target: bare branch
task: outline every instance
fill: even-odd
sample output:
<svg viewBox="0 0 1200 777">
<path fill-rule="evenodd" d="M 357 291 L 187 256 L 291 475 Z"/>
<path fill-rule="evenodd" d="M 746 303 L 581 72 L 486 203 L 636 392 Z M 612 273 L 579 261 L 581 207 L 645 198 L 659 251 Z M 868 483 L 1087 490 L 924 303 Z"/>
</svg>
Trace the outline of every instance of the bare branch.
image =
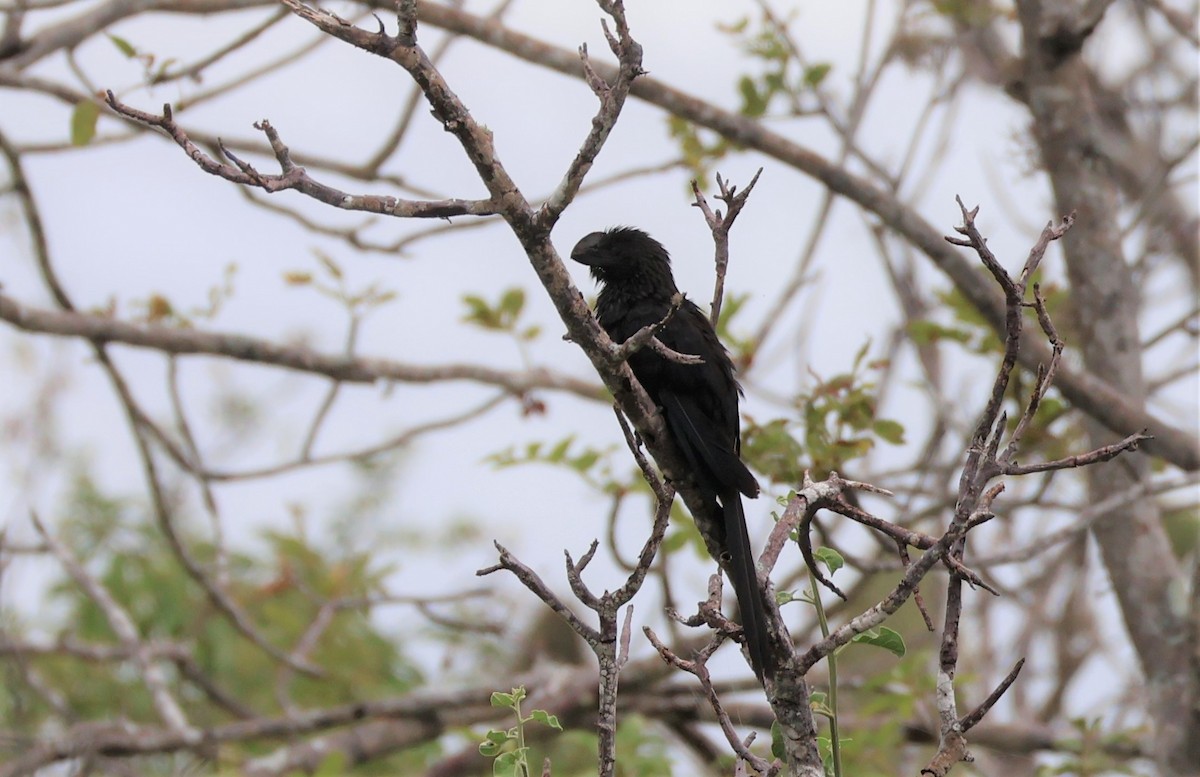
<svg viewBox="0 0 1200 777">
<path fill-rule="evenodd" d="M 1015 681 L 1020 673 L 1025 663 L 1025 659 L 1021 658 L 1010 672 L 984 701 L 974 710 L 960 719 L 958 723 L 961 731 L 965 733 L 978 724 L 991 708 Z"/>
<path fill-rule="evenodd" d="M 759 774 L 772 776 L 778 774 L 784 766 L 778 760 L 768 762 L 750 751 L 747 743 L 736 732 L 732 721 L 724 709 L 723 704 L 715 690 L 707 668 L 707 660 L 721 643 L 719 635 L 715 635 L 705 648 L 698 652 L 693 660 L 686 660 L 673 653 L 657 636 L 650 627 L 644 627 L 643 631 L 664 661 L 696 677 L 706 698 L 727 741 L 737 755 Z"/>
<path fill-rule="evenodd" d="M 72 551 L 48 531 L 36 514 L 31 514 L 32 523 L 66 572 L 102 612 L 124 650 L 134 661 L 138 668 L 138 674 L 150 692 L 156 711 L 172 732 L 178 734 L 189 744 L 198 744 L 200 735 L 188 720 L 182 708 L 169 689 L 166 676 L 151 650 L 143 641 L 131 616 L 99 581 L 86 570 Z"/>
<path fill-rule="evenodd" d="M 729 232 L 735 220 L 740 212 L 763 171 L 760 167 L 744 190 L 737 192 L 737 187 L 729 184 L 718 173 L 716 179 L 719 189 L 718 199 L 726 203 L 727 209 L 725 214 L 712 210 L 700 189 L 697 180 L 692 180 L 691 185 L 695 200 L 693 204 L 701 210 L 712 234 L 715 246 L 715 262 L 716 274 L 713 297 L 710 309 L 710 319 L 714 327 L 718 325 L 729 258 Z"/>
<path fill-rule="evenodd" d="M 568 622 L 574 630 L 591 643 L 600 642 L 600 633 L 580 620 L 571 609 L 564 604 L 561 599 L 551 591 L 534 571 L 520 561 L 498 542 L 493 543 L 500 555 L 499 564 L 481 569 L 476 572 L 476 576 L 485 576 L 501 570 L 511 571 L 521 583 Z"/>
<path fill-rule="evenodd" d="M 446 218 L 464 215 L 483 216 L 494 215 L 500 212 L 493 200 L 461 200 L 451 199 L 436 201 L 404 200 L 389 196 L 353 195 L 316 181 L 291 160 L 290 151 L 272 125 L 265 119 L 254 124 L 267 138 L 282 171 L 279 175 L 262 174 L 222 145 L 221 150 L 235 165 L 224 164 L 205 154 L 175 121 L 169 104 L 164 105 L 160 116 L 143 112 L 121 103 L 108 91 L 106 102 L 116 113 L 143 124 L 161 129 L 205 172 L 248 187 L 260 188 L 269 193 L 287 190 L 295 190 L 321 202 L 340 209 L 406 218 Z"/>
<path fill-rule="evenodd" d="M 377 358 L 348 358 L 344 356 L 319 354 L 301 346 L 285 346 L 241 335 L 128 323 L 105 316 L 68 311 L 48 311 L 27 306 L 0 292 L 0 318 L 23 330 L 61 336 L 75 336 L 99 343 L 117 342 L 177 354 L 203 354 L 271 365 L 325 376 L 341 382 L 364 383 L 387 381 L 429 383 L 447 380 L 460 380 L 495 385 L 518 395 L 540 388 L 562 390 L 587 398 L 601 399 L 607 396 L 596 385 L 540 368 L 522 372 L 511 372 L 472 365 L 414 366 Z"/>
<path fill-rule="evenodd" d="M 578 193 L 583 182 L 619 117 L 634 80 L 642 74 L 642 48 L 632 37 L 625 17 L 622 0 L 600 1 L 601 8 L 613 18 L 617 31 L 617 35 L 610 34 L 607 24 L 603 26 L 604 33 L 619 64 L 615 77 L 609 80 L 598 74 L 589 57 L 586 45 L 582 45 L 579 50 L 583 78 L 601 103 L 592 121 L 591 129 L 555 191 L 546 199 L 536 216 L 537 225 L 548 232 Z"/>
</svg>

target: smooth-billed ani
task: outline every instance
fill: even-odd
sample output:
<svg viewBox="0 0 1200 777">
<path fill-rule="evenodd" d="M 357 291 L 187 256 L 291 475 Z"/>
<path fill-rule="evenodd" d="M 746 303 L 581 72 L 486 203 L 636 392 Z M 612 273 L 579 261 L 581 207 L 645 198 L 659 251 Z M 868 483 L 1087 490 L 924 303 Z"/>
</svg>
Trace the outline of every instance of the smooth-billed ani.
<svg viewBox="0 0 1200 777">
<path fill-rule="evenodd" d="M 627 362 L 643 388 L 660 409 L 672 440 L 690 467 L 691 478 L 705 499 L 705 514 L 693 516 L 707 544 L 730 579 L 738 601 L 751 664 L 759 680 L 775 666 L 766 628 L 765 591 L 758 584 L 754 559 L 744 517 L 741 496 L 757 497 L 760 485 L 741 460 L 738 406 L 740 391 L 729 356 L 708 319 L 696 305 L 685 299 L 677 313 L 656 335 L 663 344 L 678 353 L 701 357 L 701 364 L 685 364 L 669 358 L 646 346 L 633 353 Z M 669 311 L 677 291 L 666 249 L 643 231 L 625 226 L 589 234 L 580 240 L 571 253 L 572 259 L 588 266 L 601 287 L 596 306 L 597 320 L 615 342 L 621 343 L 646 326 L 660 322 Z"/>
</svg>

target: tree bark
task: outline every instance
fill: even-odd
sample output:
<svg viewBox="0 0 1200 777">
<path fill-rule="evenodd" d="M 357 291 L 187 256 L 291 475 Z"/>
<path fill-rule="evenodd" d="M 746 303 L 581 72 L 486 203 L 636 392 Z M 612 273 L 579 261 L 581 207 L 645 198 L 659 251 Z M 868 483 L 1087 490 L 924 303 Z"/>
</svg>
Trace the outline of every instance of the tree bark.
<svg viewBox="0 0 1200 777">
<path fill-rule="evenodd" d="M 1033 130 L 1060 212 L 1077 212 L 1076 226 L 1063 239 L 1074 315 L 1080 333 L 1083 360 L 1089 373 L 1102 376 L 1128 398 L 1145 405 L 1146 392 L 1140 358 L 1139 293 L 1123 251 L 1119 226 L 1119 191 L 1116 165 L 1105 157 L 1095 133 L 1103 124 L 1092 86 L 1097 81 L 1079 53 L 1098 18 L 1089 26 L 1074 2 L 1024 0 L 1018 4 L 1024 43 L 1024 97 L 1033 119 Z M 1149 498 L 1096 520 L 1092 528 L 1148 688 L 1148 713 L 1154 723 L 1155 756 L 1163 775 L 1192 775 L 1200 766 L 1200 716 L 1195 708 L 1200 691 L 1190 646 L 1189 621 L 1183 599 L 1187 581 L 1166 536 L 1157 504 Z M 1150 458 L 1139 453 L 1087 468 L 1090 500 L 1094 503 L 1137 486 L 1149 476 Z M 1112 433 L 1089 417 L 1084 424 L 1093 445 L 1104 444 Z"/>
</svg>

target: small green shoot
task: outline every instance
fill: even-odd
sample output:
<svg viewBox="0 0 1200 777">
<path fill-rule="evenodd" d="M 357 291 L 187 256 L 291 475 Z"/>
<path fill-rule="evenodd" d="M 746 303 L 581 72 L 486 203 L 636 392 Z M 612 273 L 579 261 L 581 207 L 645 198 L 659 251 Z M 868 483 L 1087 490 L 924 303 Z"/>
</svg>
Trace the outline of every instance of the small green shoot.
<svg viewBox="0 0 1200 777">
<path fill-rule="evenodd" d="M 480 755 L 493 759 L 493 777 L 530 777 L 529 750 L 525 740 L 525 724 L 533 722 L 539 723 L 559 731 L 563 730 L 556 716 L 539 709 L 532 710 L 528 716 L 522 715 L 521 702 L 527 697 L 524 686 L 512 689 L 510 693 L 494 692 L 491 697 L 492 707 L 512 709 L 516 719 L 516 725 L 506 730 L 489 730 L 479 746 Z"/>
</svg>

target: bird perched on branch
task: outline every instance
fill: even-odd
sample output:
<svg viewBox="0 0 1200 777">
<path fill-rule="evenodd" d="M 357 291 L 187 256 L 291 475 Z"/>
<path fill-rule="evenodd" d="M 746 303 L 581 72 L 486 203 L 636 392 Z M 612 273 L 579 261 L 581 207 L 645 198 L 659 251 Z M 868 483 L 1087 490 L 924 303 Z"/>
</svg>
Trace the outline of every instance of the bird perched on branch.
<svg viewBox="0 0 1200 777">
<path fill-rule="evenodd" d="M 664 246 L 639 229 L 620 227 L 582 237 L 571 253 L 572 259 L 587 266 L 601 288 L 595 308 L 598 321 L 614 342 L 622 343 L 645 327 L 661 323 L 677 302 L 680 307 L 657 333 L 657 339 L 669 349 L 683 355 L 700 357 L 700 363 L 688 363 L 648 344 L 627 357 L 632 372 L 662 413 L 669 435 L 689 467 L 689 476 L 703 497 L 704 513 L 693 517 L 708 547 L 730 579 L 739 604 L 743 629 L 753 669 L 759 680 L 776 665 L 768 640 L 764 589 L 759 585 L 740 496 L 757 497 L 760 486 L 740 458 L 739 389 L 730 358 L 707 317 L 691 302 L 680 297 L 672 275 L 669 256 Z"/>
</svg>

